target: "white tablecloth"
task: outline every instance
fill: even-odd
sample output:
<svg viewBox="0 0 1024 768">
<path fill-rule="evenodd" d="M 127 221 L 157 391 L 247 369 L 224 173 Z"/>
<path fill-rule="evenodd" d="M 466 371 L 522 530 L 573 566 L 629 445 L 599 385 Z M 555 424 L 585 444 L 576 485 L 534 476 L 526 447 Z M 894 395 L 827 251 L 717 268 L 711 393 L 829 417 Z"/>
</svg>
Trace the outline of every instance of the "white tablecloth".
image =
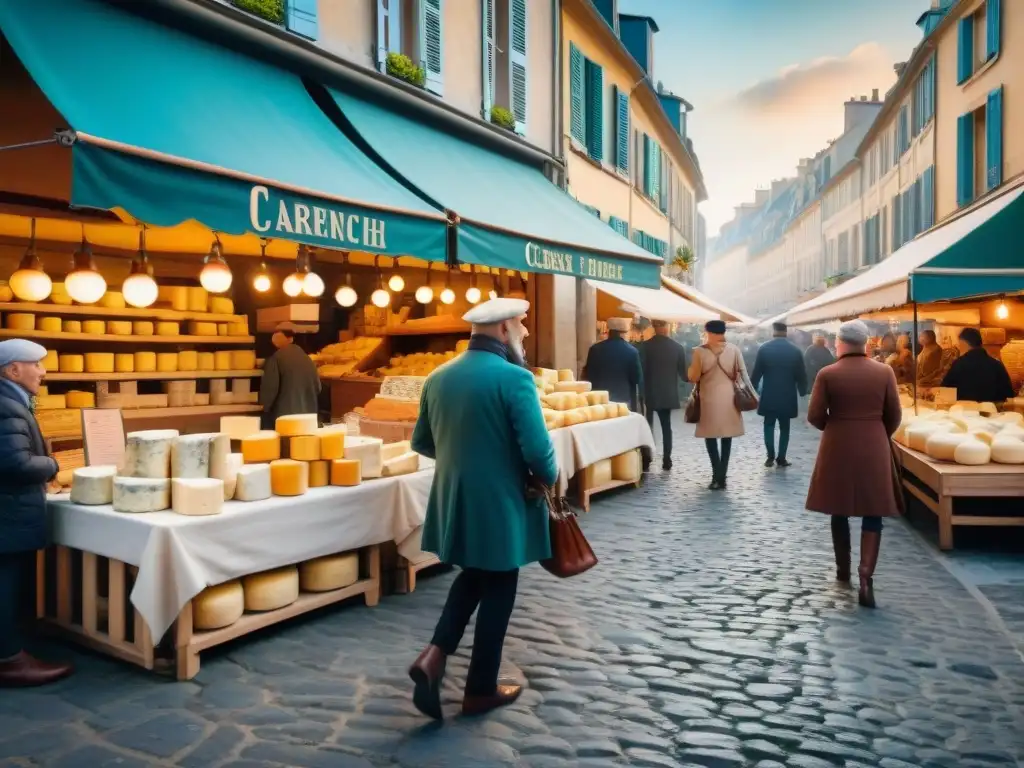
<svg viewBox="0 0 1024 768">
<path fill-rule="evenodd" d="M 645 418 L 636 412 L 625 417 L 581 424 L 568 428 L 572 435 L 575 452 L 575 467 L 577 471 L 604 459 L 608 459 L 634 449 L 646 446 L 653 449 L 655 445 L 653 434 Z"/>
</svg>

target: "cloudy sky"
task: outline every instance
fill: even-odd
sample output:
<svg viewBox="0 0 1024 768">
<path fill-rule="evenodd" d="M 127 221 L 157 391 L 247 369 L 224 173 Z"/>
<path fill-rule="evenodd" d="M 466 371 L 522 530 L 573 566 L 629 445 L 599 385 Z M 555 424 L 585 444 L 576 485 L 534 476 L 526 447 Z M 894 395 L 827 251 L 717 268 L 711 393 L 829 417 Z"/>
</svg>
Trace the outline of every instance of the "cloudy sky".
<svg viewBox="0 0 1024 768">
<path fill-rule="evenodd" d="M 906 60 L 922 36 L 914 21 L 931 3 L 924 0 L 619 0 L 620 12 L 653 16 L 661 30 L 655 37 L 655 78 L 695 105 L 689 126 L 710 196 L 701 207 L 711 236 L 732 216 L 733 206 L 753 198 L 753 189 L 794 173 L 799 158 L 812 156 L 843 131 L 843 102 L 854 96 L 869 95 L 874 87 L 883 94 L 895 80 L 893 63 Z"/>
</svg>

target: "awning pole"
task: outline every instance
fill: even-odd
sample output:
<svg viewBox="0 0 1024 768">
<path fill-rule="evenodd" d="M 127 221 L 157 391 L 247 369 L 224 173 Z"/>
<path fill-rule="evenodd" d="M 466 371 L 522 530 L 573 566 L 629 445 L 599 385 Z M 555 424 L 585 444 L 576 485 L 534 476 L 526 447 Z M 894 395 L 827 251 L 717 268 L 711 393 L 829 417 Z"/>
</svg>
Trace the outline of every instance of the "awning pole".
<svg viewBox="0 0 1024 768">
<path fill-rule="evenodd" d="M 912 367 L 913 375 L 912 381 L 914 405 L 914 414 L 918 415 L 918 407 L 917 358 L 916 349 L 918 345 L 919 334 L 918 327 L 918 305 L 915 300 L 913 303 L 913 333 L 912 350 L 915 350 Z"/>
<path fill-rule="evenodd" d="M 55 131 L 50 138 L 40 140 L 8 145 L 0 145 L 0 151 L 21 149 L 37 147 L 52 144 L 57 144 L 64 147 L 70 147 L 76 142 L 76 134 L 72 131 L 71 130 Z"/>
</svg>

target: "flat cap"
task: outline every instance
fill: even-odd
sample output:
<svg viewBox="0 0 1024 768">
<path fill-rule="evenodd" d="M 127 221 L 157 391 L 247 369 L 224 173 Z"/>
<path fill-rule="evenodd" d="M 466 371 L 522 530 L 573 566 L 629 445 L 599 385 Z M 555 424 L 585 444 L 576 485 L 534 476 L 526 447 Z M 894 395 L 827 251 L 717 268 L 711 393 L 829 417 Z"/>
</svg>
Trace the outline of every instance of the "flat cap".
<svg viewBox="0 0 1024 768">
<path fill-rule="evenodd" d="M 837 336 L 838 340 L 848 344 L 859 345 L 865 345 L 870 335 L 870 331 L 865 323 L 859 320 L 852 320 L 843 323 L 840 327 Z"/>
<path fill-rule="evenodd" d="M 718 318 L 718 320 L 711 320 L 706 323 L 704 327 L 706 332 L 720 335 L 724 335 L 726 332 L 726 322 Z"/>
<path fill-rule="evenodd" d="M 23 339 L 10 339 L 0 342 L 0 368 L 15 362 L 36 363 L 46 358 L 47 351 L 44 347 L 34 342 Z"/>
<path fill-rule="evenodd" d="M 632 324 L 632 318 L 610 318 L 607 322 L 609 330 L 621 332 L 628 332 Z"/>
<path fill-rule="evenodd" d="M 529 301 L 522 299 L 499 297 L 480 304 L 469 310 L 462 318 L 465 322 L 475 325 L 491 325 L 527 315 L 530 307 Z"/>
</svg>

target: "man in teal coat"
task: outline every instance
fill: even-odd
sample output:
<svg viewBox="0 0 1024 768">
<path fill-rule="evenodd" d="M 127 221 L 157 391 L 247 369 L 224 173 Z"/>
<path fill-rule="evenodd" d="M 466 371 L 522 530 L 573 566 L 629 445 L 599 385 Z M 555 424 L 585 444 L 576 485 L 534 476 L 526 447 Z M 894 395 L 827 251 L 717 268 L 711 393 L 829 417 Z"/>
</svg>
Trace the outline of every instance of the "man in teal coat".
<svg viewBox="0 0 1024 768">
<path fill-rule="evenodd" d="M 413 702 L 421 712 L 435 719 L 442 719 L 439 694 L 447 657 L 454 653 L 475 610 L 479 609 L 462 710 L 464 714 L 481 714 L 517 700 L 521 686 L 497 684 L 502 648 L 516 594 L 519 568 L 551 556 L 548 513 L 543 501 L 527 498 L 527 486 L 538 482 L 550 486 L 558 479 L 553 445 L 546 429 L 532 372 L 524 367 L 525 318 L 530 302 L 500 297 L 475 307 L 463 317 L 474 327 L 468 351 L 430 374 L 422 390 L 419 416 L 411 442 L 416 452 L 437 460 L 422 536 L 422 549 L 436 553 L 442 562 L 460 567 L 431 642 L 408 671 L 415 684 Z"/>
</svg>

